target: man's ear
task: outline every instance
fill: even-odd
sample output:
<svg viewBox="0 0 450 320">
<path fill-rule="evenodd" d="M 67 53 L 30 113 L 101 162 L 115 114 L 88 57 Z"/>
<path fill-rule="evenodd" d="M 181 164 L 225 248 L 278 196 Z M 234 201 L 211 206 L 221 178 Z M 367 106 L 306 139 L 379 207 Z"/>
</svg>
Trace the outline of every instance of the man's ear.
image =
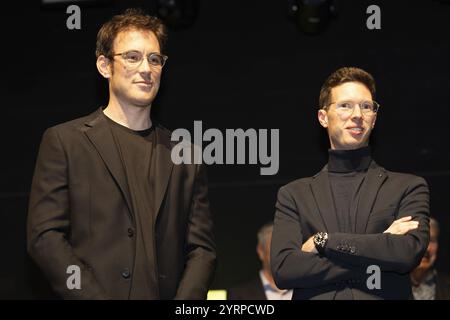
<svg viewBox="0 0 450 320">
<path fill-rule="evenodd" d="M 103 55 L 101 55 L 97 58 L 96 65 L 98 70 L 101 75 L 105 78 L 110 78 L 112 73 L 112 68 L 110 60 Z"/>
<path fill-rule="evenodd" d="M 372 130 L 374 128 L 377 118 L 377 114 L 375 114 L 375 116 L 372 122 Z"/>
<path fill-rule="evenodd" d="M 319 109 L 321 110 L 318 110 L 318 119 L 321 125 L 325 128 L 329 127 L 328 126 L 328 122 L 327 111 L 323 109 Z"/>
</svg>

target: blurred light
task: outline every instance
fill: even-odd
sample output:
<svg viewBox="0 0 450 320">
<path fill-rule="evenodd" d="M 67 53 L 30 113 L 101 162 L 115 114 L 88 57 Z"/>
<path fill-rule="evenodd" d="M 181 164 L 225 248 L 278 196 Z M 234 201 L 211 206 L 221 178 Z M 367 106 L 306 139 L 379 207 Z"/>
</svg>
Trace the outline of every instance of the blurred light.
<svg viewBox="0 0 450 320">
<path fill-rule="evenodd" d="M 207 300 L 227 300 L 227 291 L 225 290 L 209 290 L 207 294 Z"/>
<path fill-rule="evenodd" d="M 288 15 L 296 24 L 302 32 L 309 34 L 316 34 L 322 31 L 327 27 L 333 17 L 334 18 L 337 14 L 336 4 L 334 0 L 288 0 Z"/>
<path fill-rule="evenodd" d="M 198 15 L 199 5 L 199 0 L 157 0 L 157 9 L 158 15 L 164 22 L 167 26 L 174 28 L 184 28 L 189 27 L 193 25 Z"/>
</svg>

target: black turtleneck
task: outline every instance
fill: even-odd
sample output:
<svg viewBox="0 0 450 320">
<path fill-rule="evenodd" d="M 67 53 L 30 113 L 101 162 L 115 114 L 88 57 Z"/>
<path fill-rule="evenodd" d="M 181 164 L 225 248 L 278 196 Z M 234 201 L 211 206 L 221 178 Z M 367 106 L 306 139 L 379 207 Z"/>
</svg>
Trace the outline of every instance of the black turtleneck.
<svg viewBox="0 0 450 320">
<path fill-rule="evenodd" d="M 350 212 L 353 205 L 357 203 L 359 196 L 359 191 L 366 174 L 368 168 L 372 160 L 370 154 L 370 147 L 365 147 L 355 150 L 329 150 L 328 174 L 336 212 L 340 232 L 349 233 L 354 233 L 356 224 L 355 217 L 352 217 Z"/>
</svg>

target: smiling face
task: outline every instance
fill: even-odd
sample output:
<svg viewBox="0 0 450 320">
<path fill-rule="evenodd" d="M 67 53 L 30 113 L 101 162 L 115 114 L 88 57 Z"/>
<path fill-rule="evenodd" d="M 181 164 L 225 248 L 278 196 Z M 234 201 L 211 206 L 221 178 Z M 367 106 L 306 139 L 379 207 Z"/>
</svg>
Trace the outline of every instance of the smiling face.
<svg viewBox="0 0 450 320">
<path fill-rule="evenodd" d="M 122 105 L 141 107 L 149 107 L 157 94 L 160 84 L 160 79 L 162 71 L 162 67 L 149 64 L 146 58 L 152 52 L 160 53 L 160 46 L 157 38 L 152 31 L 131 29 L 120 32 L 114 41 L 113 46 L 113 50 L 114 54 L 122 53 L 133 50 L 138 51 L 144 54 L 144 58 L 141 64 L 136 68 L 130 68 L 122 56 L 118 55 L 114 56 L 113 59 L 109 59 L 108 68 L 109 72 L 106 77 L 109 78 L 109 86 L 110 96 Z"/>
<path fill-rule="evenodd" d="M 357 82 L 346 82 L 331 89 L 331 104 L 325 109 L 319 110 L 318 117 L 320 124 L 325 128 L 327 128 L 331 147 L 334 150 L 351 150 L 360 148 L 368 145 L 370 135 L 376 120 L 376 113 L 368 114 L 363 114 L 359 104 L 355 106 L 352 112 L 343 112 L 336 106 L 341 102 L 347 101 L 359 103 L 363 101 L 372 101 L 372 97 L 371 93 L 367 87 L 361 83 Z"/>
</svg>

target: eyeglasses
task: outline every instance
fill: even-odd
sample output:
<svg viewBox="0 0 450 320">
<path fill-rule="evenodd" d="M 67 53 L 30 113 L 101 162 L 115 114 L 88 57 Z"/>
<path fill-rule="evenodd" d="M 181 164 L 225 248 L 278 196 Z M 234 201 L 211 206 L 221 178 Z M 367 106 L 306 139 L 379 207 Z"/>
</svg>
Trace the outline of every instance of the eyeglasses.
<svg viewBox="0 0 450 320">
<path fill-rule="evenodd" d="M 338 113 L 345 114 L 352 114 L 356 105 L 359 105 L 361 112 L 365 115 L 371 115 L 378 112 L 380 105 L 375 101 L 362 101 L 358 103 L 353 101 L 343 101 L 339 102 L 333 102 L 324 107 L 323 109 L 327 109 L 329 105 L 336 104 L 336 110 Z"/>
<path fill-rule="evenodd" d="M 144 59 L 144 54 L 141 52 L 136 50 L 126 51 L 127 52 L 113 54 L 113 56 L 120 56 L 123 58 L 128 69 L 132 70 L 138 68 L 142 63 Z M 147 60 L 150 65 L 162 68 L 165 64 L 165 63 L 169 56 L 164 55 L 154 52 L 147 55 Z"/>
</svg>

